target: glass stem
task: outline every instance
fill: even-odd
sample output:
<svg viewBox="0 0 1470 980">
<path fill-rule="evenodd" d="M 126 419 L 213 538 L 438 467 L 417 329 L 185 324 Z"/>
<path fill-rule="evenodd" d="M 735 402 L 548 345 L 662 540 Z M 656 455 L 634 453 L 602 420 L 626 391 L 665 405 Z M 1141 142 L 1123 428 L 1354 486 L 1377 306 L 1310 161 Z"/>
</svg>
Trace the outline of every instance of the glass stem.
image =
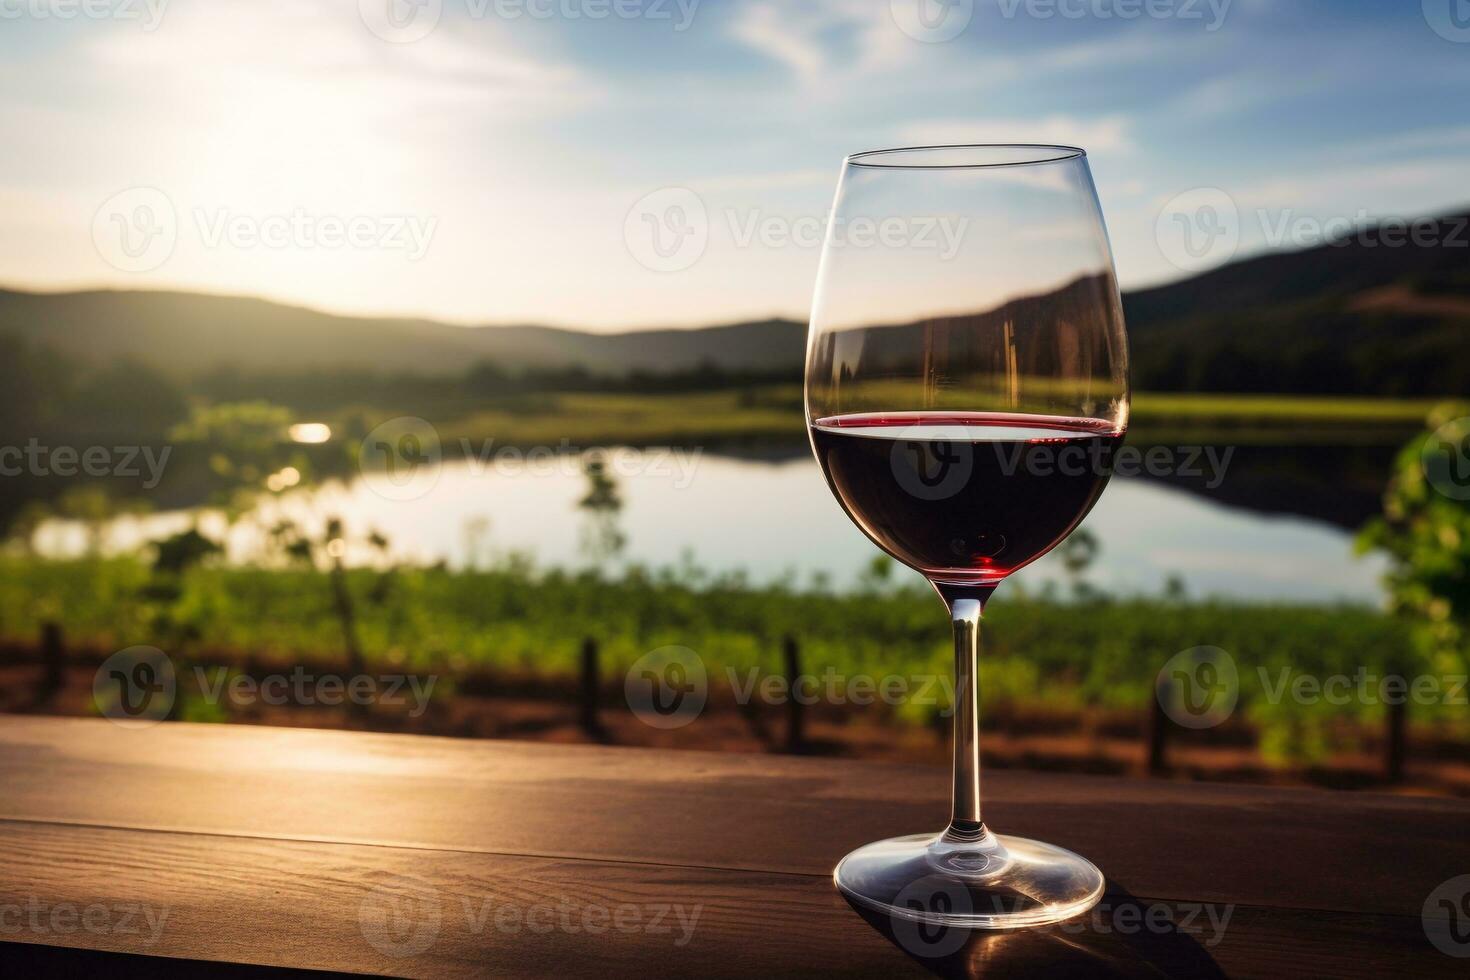
<svg viewBox="0 0 1470 980">
<path fill-rule="evenodd" d="M 954 748 L 952 815 L 946 837 L 955 841 L 979 841 L 986 833 L 981 813 L 980 775 L 978 659 L 980 644 L 980 623 L 984 602 L 993 591 L 992 587 L 972 587 L 961 590 L 941 586 L 940 591 L 950 609 L 955 649 Z"/>
</svg>

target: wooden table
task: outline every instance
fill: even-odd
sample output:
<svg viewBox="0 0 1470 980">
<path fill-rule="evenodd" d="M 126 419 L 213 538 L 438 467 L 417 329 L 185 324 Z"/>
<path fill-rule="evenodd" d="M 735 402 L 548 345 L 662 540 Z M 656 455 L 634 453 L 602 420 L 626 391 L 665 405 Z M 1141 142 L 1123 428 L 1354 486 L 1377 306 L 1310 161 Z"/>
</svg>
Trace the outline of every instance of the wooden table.
<svg viewBox="0 0 1470 980">
<path fill-rule="evenodd" d="M 126 731 L 108 721 L 2 717 L 0 726 L 0 812 L 5 838 L 0 890 L 0 964 L 175 967 L 179 959 L 401 975 L 714 976 L 843 973 L 873 974 L 1207 976 L 1466 976 L 1470 965 L 1431 946 L 1420 913 L 1436 886 L 1470 870 L 1470 804 L 1461 801 L 998 771 L 987 775 L 987 818 L 1000 829 L 1065 845 L 1093 859 L 1108 876 L 1109 890 L 1095 914 L 1047 929 L 953 937 L 914 933 L 857 913 L 834 891 L 829 872 L 842 853 L 866 841 L 935 827 L 947 809 L 947 773 L 924 768 L 805 758 L 475 741 L 374 734 L 175 724 Z M 139 960 L 77 950 L 136 953 L 159 959 Z"/>
</svg>

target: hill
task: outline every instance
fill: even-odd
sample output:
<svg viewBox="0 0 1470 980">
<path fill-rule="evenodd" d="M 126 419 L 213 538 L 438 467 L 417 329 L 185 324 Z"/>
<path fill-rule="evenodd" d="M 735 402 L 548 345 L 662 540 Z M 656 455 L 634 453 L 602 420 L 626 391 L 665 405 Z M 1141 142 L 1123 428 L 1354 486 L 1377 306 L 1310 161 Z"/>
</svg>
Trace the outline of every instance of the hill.
<svg viewBox="0 0 1470 980">
<path fill-rule="evenodd" d="M 62 293 L 38 293 L 0 289 L 0 332 L 20 336 L 88 362 L 130 358 L 172 374 L 198 373 L 228 366 L 243 372 L 295 372 L 308 369 L 425 373 L 460 373 L 477 362 L 490 360 L 512 368 L 582 366 L 598 374 L 687 369 L 708 361 L 729 369 L 774 370 L 802 363 L 805 325 L 785 320 L 756 321 L 694 330 L 671 329 L 614 334 L 598 334 L 540 326 L 463 327 L 425 319 L 345 317 L 253 298 L 176 292 L 109 290 Z"/>
<path fill-rule="evenodd" d="M 1470 371 L 1470 218 L 1459 216 L 1441 219 L 1442 235 L 1432 244 L 1385 245 L 1376 234 L 1298 251 L 1261 254 L 1188 279 L 1125 295 L 1136 388 L 1155 390 L 1325 393 L 1391 395 L 1464 394 Z M 696 329 L 599 334 L 532 325 L 464 327 L 424 319 L 344 317 L 252 298 L 155 291 L 29 292 L 0 289 L 0 334 L 13 334 L 92 362 L 134 359 L 171 375 L 196 374 L 226 367 L 245 374 L 340 370 L 430 374 L 461 373 L 477 362 L 492 361 L 509 368 L 582 367 L 595 374 L 684 371 L 706 363 L 730 371 L 800 374 L 805 325 L 783 318 Z"/>
<path fill-rule="evenodd" d="M 1441 233 L 1433 244 L 1386 245 L 1378 232 L 1295 252 L 1274 252 L 1242 260 L 1182 281 L 1125 296 L 1136 387 L 1169 390 L 1367 394 L 1384 395 L 1464 394 L 1470 382 L 1470 215 L 1440 218 Z"/>
</svg>

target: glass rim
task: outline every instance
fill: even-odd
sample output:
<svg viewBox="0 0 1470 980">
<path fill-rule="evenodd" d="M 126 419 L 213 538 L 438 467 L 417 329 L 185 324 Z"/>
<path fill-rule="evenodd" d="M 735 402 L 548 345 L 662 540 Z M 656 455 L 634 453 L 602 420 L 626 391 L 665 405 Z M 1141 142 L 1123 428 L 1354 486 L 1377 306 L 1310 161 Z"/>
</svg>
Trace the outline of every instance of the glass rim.
<svg viewBox="0 0 1470 980">
<path fill-rule="evenodd" d="M 925 170 L 996 169 L 1042 165 L 1086 158 L 1086 149 L 1062 144 L 992 143 L 988 144 L 945 144 L 888 148 L 863 151 L 847 155 L 843 165 L 875 169 L 920 169 Z M 921 158 L 937 154 L 941 159 L 929 162 L 874 160 L 885 157 L 903 157 L 909 155 Z M 942 159 L 948 155 L 961 158 L 952 162 Z"/>
</svg>

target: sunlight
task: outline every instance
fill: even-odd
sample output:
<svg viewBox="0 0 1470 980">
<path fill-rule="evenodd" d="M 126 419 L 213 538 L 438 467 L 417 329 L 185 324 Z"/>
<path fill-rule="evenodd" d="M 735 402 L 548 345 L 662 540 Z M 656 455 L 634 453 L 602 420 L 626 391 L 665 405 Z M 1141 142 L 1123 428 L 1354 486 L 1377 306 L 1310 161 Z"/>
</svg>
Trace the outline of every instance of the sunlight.
<svg viewBox="0 0 1470 980">
<path fill-rule="evenodd" d="M 292 441 L 305 444 L 318 444 L 327 442 L 332 435 L 330 426 L 323 423 L 311 422 L 293 424 L 288 431 Z"/>
</svg>

